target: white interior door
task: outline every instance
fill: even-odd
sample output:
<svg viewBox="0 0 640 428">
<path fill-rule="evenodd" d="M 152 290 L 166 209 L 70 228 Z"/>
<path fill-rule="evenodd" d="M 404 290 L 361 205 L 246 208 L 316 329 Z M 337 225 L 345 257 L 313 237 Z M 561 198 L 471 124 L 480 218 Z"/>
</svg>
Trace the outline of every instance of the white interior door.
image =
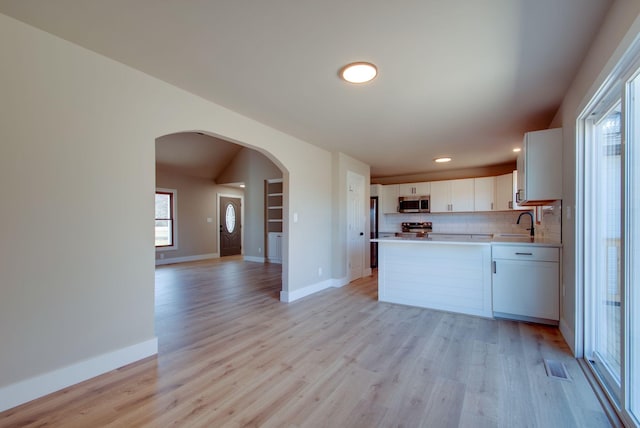
<svg viewBox="0 0 640 428">
<path fill-rule="evenodd" d="M 347 253 L 349 282 L 364 276 L 365 256 L 365 224 L 364 177 L 358 174 L 348 171 L 347 176 Z"/>
</svg>

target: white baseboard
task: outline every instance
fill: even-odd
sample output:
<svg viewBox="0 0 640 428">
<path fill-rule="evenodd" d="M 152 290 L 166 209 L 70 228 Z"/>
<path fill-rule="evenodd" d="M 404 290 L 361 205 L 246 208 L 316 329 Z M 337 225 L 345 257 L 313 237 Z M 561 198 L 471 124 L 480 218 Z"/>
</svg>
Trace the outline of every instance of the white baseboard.
<svg viewBox="0 0 640 428">
<path fill-rule="evenodd" d="M 205 254 L 190 256 L 171 258 L 160 259 L 156 259 L 155 264 L 158 265 L 162 265 L 178 263 L 190 262 L 210 259 L 219 258 L 219 253 L 211 253 L 209 254 Z"/>
<path fill-rule="evenodd" d="M 280 301 L 289 303 L 302 298 L 326 289 L 329 288 L 339 288 L 349 283 L 347 278 L 334 279 L 330 279 L 313 284 L 291 292 L 280 291 Z"/>
<path fill-rule="evenodd" d="M 0 412 L 17 406 L 89 379 L 158 353 L 158 338 L 153 339 L 82 361 L 38 376 L 5 386 L 0 388 Z"/>
<path fill-rule="evenodd" d="M 245 254 L 244 259 L 244 261 L 255 262 L 261 263 L 265 263 L 265 259 L 264 257 L 246 256 Z"/>
<path fill-rule="evenodd" d="M 575 333 L 572 327 L 561 317 L 559 324 L 559 329 L 565 341 L 570 348 L 573 354 L 577 358 L 581 358 L 582 356 L 577 355 L 576 351 L 575 340 Z"/>
<path fill-rule="evenodd" d="M 333 285 L 332 286 L 336 288 L 339 288 L 345 285 L 349 284 L 350 281 L 349 281 L 348 277 L 344 277 L 342 278 L 335 278 L 331 281 L 333 281 Z"/>
<path fill-rule="evenodd" d="M 364 270 L 364 276 L 371 276 L 372 274 L 372 269 L 369 267 Z"/>
</svg>

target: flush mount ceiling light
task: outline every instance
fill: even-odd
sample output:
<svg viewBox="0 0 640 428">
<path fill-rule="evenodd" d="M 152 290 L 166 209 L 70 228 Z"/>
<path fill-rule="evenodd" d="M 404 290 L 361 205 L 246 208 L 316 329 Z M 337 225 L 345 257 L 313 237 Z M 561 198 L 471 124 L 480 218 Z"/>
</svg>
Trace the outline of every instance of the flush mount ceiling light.
<svg viewBox="0 0 640 428">
<path fill-rule="evenodd" d="M 517 153 L 521 151 L 521 148 L 513 148 L 513 152 Z"/>
<path fill-rule="evenodd" d="M 368 82 L 374 79 L 377 75 L 377 67 L 373 64 L 365 62 L 355 62 L 345 66 L 340 70 L 339 74 L 341 78 L 350 83 L 355 83 L 355 84 Z"/>
<path fill-rule="evenodd" d="M 433 160 L 437 163 L 444 163 L 449 162 L 453 159 L 450 157 L 438 157 L 440 158 L 436 158 Z"/>
</svg>

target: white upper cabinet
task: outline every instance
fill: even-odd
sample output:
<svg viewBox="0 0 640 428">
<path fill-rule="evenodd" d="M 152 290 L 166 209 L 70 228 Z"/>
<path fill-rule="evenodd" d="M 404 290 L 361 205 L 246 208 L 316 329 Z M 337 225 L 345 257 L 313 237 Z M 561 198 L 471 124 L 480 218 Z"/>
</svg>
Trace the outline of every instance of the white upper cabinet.
<svg viewBox="0 0 640 428">
<path fill-rule="evenodd" d="M 454 212 L 478 212 L 520 210 L 527 210 L 531 207 L 518 205 L 515 201 L 515 196 L 517 189 L 517 170 L 512 173 L 505 174 L 495 177 L 480 177 L 476 178 L 390 185 L 371 185 L 371 196 L 378 196 L 381 214 L 398 213 L 398 197 L 416 197 L 430 195 L 431 213 Z"/>
<path fill-rule="evenodd" d="M 496 197 L 494 209 L 500 211 L 510 210 L 514 208 L 513 205 L 514 196 L 513 173 L 509 173 L 496 177 L 496 193 L 495 191 Z"/>
<path fill-rule="evenodd" d="M 562 128 L 553 129 L 531 132 L 525 134 L 522 150 L 518 156 L 517 165 L 517 181 L 518 185 L 517 202 L 524 205 L 540 205 L 555 200 L 562 199 Z"/>
<path fill-rule="evenodd" d="M 450 180 L 431 182 L 431 212 L 463 212 L 474 211 L 474 179 L 461 179 L 459 180 Z"/>
<path fill-rule="evenodd" d="M 417 183 L 411 183 L 399 184 L 399 196 L 424 196 L 430 194 L 430 184 L 432 183 L 426 182 L 419 182 Z"/>
<path fill-rule="evenodd" d="M 431 206 L 430 210 L 432 213 L 443 212 L 449 212 L 451 196 L 450 195 L 450 185 L 449 181 L 437 181 L 431 183 L 431 191 L 430 202 Z"/>
<path fill-rule="evenodd" d="M 514 210 L 529 210 L 532 208 L 529 206 L 525 206 L 521 205 L 517 202 L 518 184 L 518 177 L 519 175 L 517 170 L 515 170 L 512 175 L 513 182 L 512 191 L 512 195 L 513 201 L 512 205 Z"/>
<path fill-rule="evenodd" d="M 462 179 L 458 180 L 451 180 L 451 190 L 452 194 L 451 197 L 452 211 L 457 212 L 463 212 L 474 211 L 474 179 Z"/>
<path fill-rule="evenodd" d="M 395 184 L 396 185 L 382 185 L 378 196 L 379 198 L 379 206 L 381 209 L 383 214 L 394 213 L 398 212 L 399 185 Z"/>
<path fill-rule="evenodd" d="M 496 207 L 495 199 L 496 191 L 496 177 L 483 177 L 474 179 L 474 211 L 493 211 Z"/>
</svg>

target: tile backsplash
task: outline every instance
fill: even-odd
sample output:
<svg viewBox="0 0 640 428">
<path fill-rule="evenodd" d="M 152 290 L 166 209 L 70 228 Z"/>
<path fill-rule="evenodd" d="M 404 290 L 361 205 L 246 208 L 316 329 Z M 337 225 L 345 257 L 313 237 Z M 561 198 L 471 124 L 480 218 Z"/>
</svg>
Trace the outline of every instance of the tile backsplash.
<svg viewBox="0 0 640 428">
<path fill-rule="evenodd" d="M 562 222 L 562 201 L 558 200 L 549 206 L 540 207 L 538 210 L 538 215 L 540 218 L 540 224 L 536 226 L 536 235 L 541 236 L 547 239 L 557 242 L 562 242 L 561 224 Z"/>
<path fill-rule="evenodd" d="M 523 218 L 520 224 L 516 224 L 518 217 L 522 211 L 502 211 L 496 212 L 446 213 L 414 214 L 385 214 L 381 216 L 379 223 L 379 232 L 401 232 L 401 222 L 418 222 L 429 221 L 433 223 L 433 231 L 447 233 L 520 233 L 527 234 L 530 223 L 528 218 Z M 535 226 L 536 230 L 536 236 L 551 240 L 555 242 L 561 242 L 561 200 L 551 206 L 532 209 L 540 218 Z"/>
</svg>

